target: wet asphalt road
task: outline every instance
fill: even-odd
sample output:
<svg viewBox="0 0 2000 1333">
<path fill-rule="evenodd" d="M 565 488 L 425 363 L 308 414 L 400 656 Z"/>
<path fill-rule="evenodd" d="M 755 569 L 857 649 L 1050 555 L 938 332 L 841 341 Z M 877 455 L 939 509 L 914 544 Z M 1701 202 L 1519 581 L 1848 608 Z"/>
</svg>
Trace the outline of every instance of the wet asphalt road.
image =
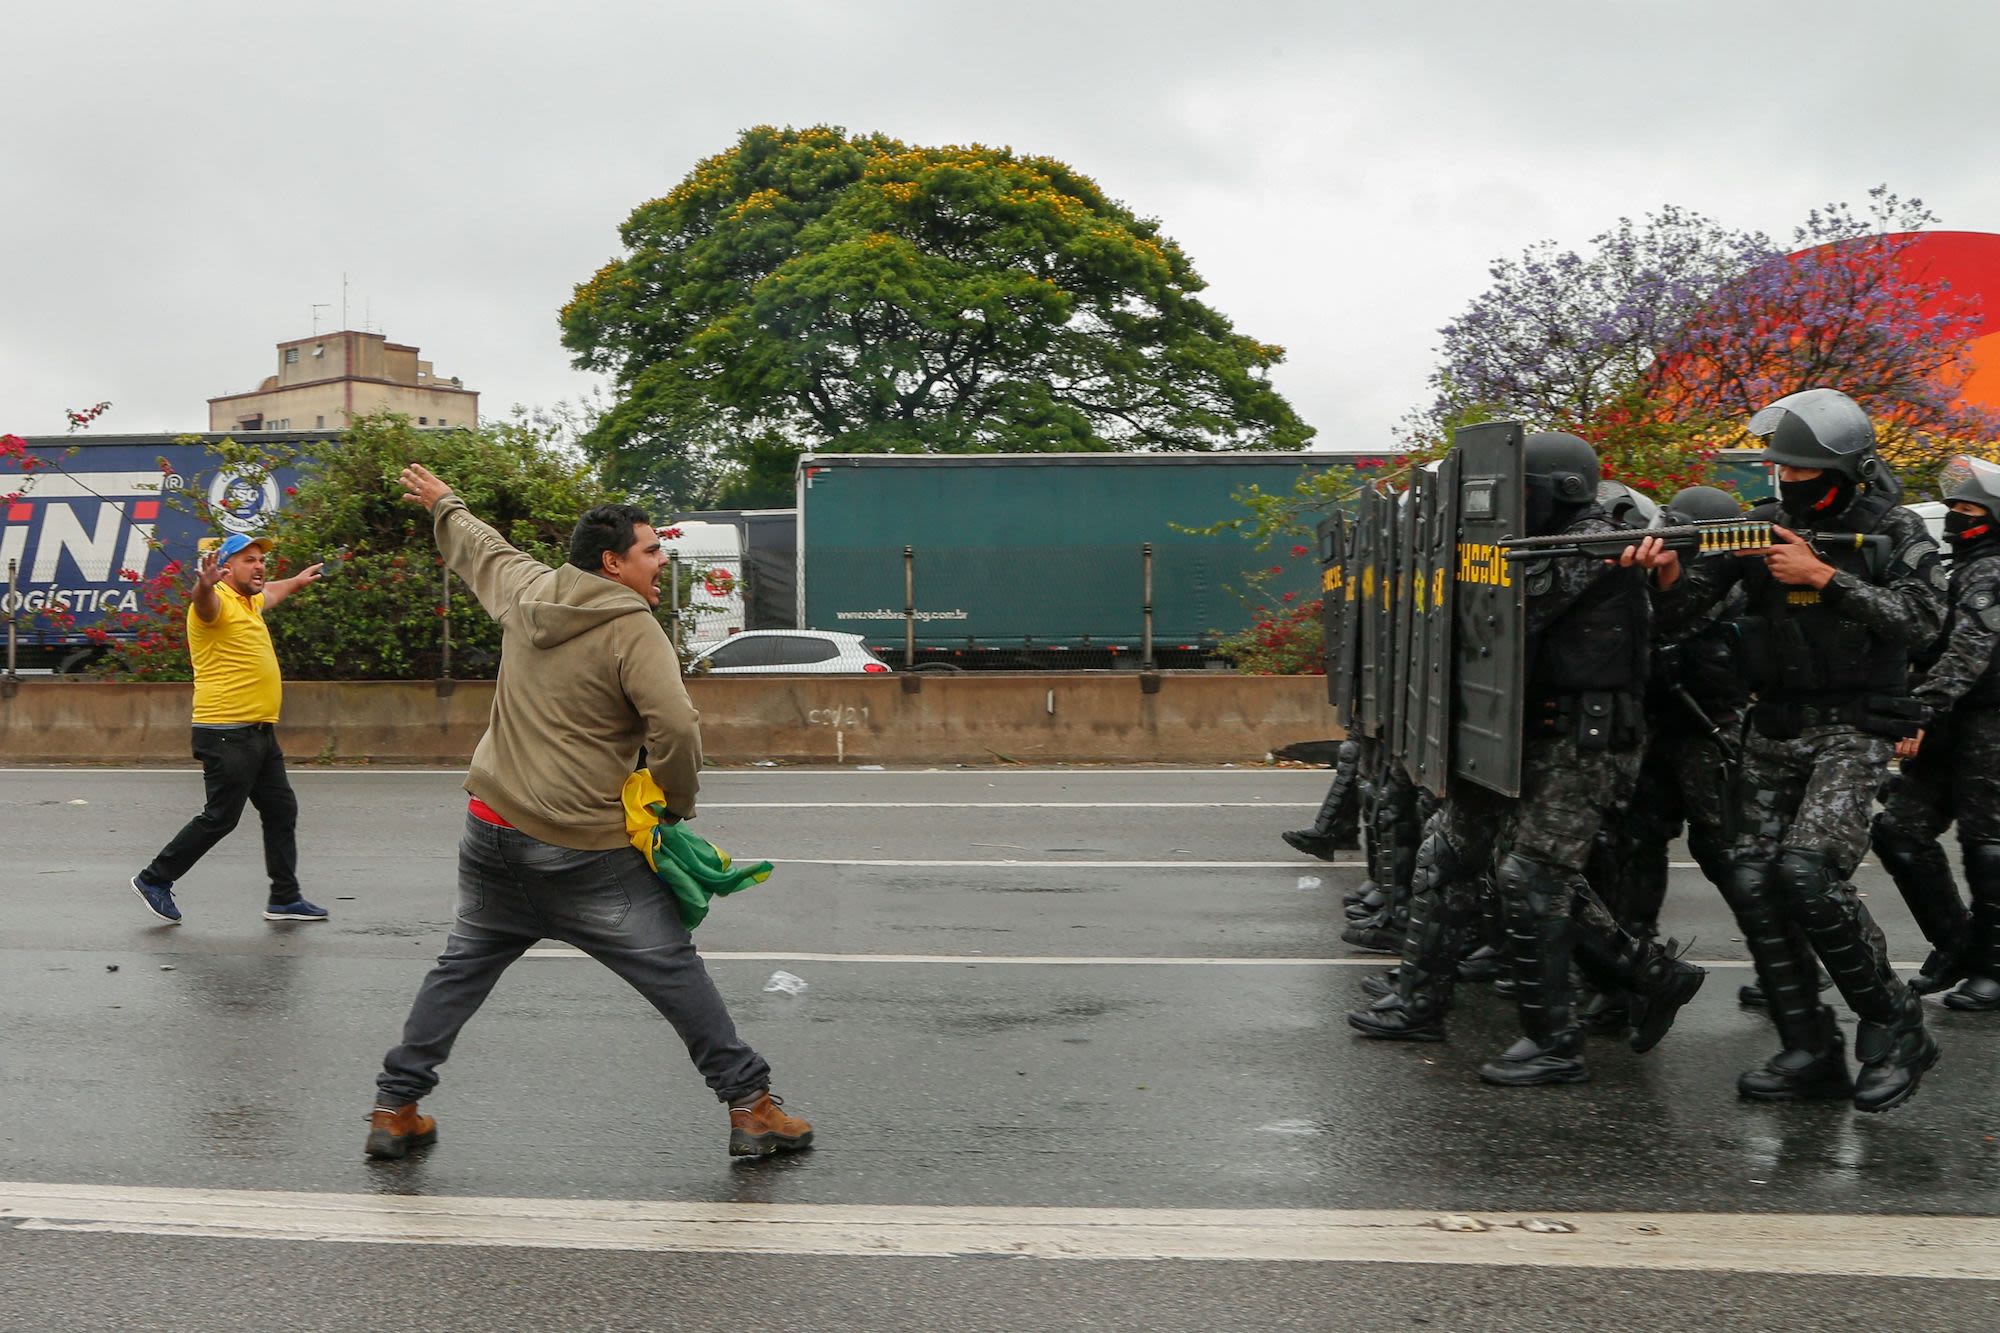
<svg viewBox="0 0 2000 1333">
<path fill-rule="evenodd" d="M 456 775 L 300 770 L 302 878 L 335 919 L 306 927 L 262 922 L 259 847 L 247 824 L 180 886 L 185 926 L 157 928 L 125 882 L 200 800 L 195 772 L 0 772 L 0 1180 L 191 1189 L 860 1205 L 1993 1215 L 2000 1192 L 2000 1024 L 1935 1010 L 1945 1060 L 1905 1111 L 1864 1119 L 1839 1106 L 1744 1107 L 1732 1076 L 1774 1049 L 1763 1020 L 1733 1002 L 1747 969 L 1719 968 L 1663 1046 L 1645 1058 L 1595 1042 L 1588 1086 L 1508 1093 L 1479 1085 L 1473 1067 L 1513 1037 L 1510 1014 L 1469 989 L 1446 1046 L 1383 1046 L 1354 1040 L 1340 1021 L 1367 973 L 1338 938 L 1340 893 L 1361 871 L 1296 858 L 1275 835 L 1310 818 L 1324 771 L 835 773 L 730 770 L 709 777 L 699 831 L 737 853 L 780 863 L 772 881 L 720 904 L 698 936 L 742 1029 L 776 1066 L 779 1092 L 820 1127 L 820 1149 L 773 1165 L 730 1164 L 721 1116 L 662 1021 L 610 974 L 580 956 L 524 958 L 466 1033 L 433 1100 L 443 1141 L 421 1160 L 371 1167 L 358 1152 L 375 1068 L 447 926 L 462 798 Z M 912 1328 L 1129 1327 L 1469 1328 L 1883 1326 L 1990 1328 L 2000 1317 L 2000 1282 L 1436 1266 L 793 1257 L 343 1244 L 6 1230 L 0 1222 L 0 1328 L 662 1327 Z M 1692 870 L 1677 871 L 1666 923 L 1704 959 L 1742 959 L 1729 916 Z M 1901 960 L 1922 946 L 1886 879 L 1870 865 L 1859 877 Z M 802 996 L 762 989 L 778 967 L 808 981 Z"/>
</svg>

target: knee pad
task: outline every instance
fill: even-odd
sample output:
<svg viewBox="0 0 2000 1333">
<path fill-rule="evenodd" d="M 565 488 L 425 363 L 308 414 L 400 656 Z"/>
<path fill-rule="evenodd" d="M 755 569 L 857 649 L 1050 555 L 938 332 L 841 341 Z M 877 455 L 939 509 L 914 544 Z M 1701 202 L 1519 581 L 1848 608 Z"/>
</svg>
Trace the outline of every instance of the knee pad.
<svg viewBox="0 0 2000 1333">
<path fill-rule="evenodd" d="M 1929 843 L 1902 826 L 1886 811 L 1879 811 L 1871 823 L 1870 838 L 1871 846 L 1878 856 L 1886 859 L 1901 856 L 1908 857 L 1921 853 Z"/>
<path fill-rule="evenodd" d="M 1776 879 L 1781 890 L 1792 907 L 1809 926 L 1826 921 L 1837 908 L 1834 890 L 1842 878 L 1823 854 L 1788 848 L 1782 851 L 1776 865 Z"/>
<path fill-rule="evenodd" d="M 1496 885 L 1504 905 L 1511 909 L 1516 904 L 1524 905 L 1533 917 L 1540 920 L 1561 916 L 1567 918 L 1569 911 L 1567 882 L 1542 862 L 1510 852 L 1501 859 L 1496 878 Z"/>
<path fill-rule="evenodd" d="M 1422 838 L 1417 851 L 1414 882 L 1428 889 L 1436 889 L 1457 876 L 1461 868 L 1457 854 L 1441 831 L 1432 831 Z"/>
<path fill-rule="evenodd" d="M 1779 891 L 1775 862 L 1759 856 L 1727 856 L 1721 863 L 1722 873 L 1718 887 L 1726 902 L 1741 920 L 1747 916 L 1769 911 Z"/>
<path fill-rule="evenodd" d="M 1961 848 L 1968 886 L 1976 898 L 2000 899 L 2000 842 L 1964 843 Z"/>
<path fill-rule="evenodd" d="M 1726 848 L 1718 835 L 1704 826 L 1690 825 L 1687 838 L 1690 853 L 1707 878 L 1713 882 L 1723 877 L 1727 873 Z"/>
</svg>

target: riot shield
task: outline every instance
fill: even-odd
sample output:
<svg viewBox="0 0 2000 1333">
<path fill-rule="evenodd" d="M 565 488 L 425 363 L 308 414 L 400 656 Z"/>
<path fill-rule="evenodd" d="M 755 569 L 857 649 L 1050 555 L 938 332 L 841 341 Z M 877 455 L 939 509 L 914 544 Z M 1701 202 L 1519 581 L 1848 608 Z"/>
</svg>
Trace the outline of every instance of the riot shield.
<svg viewBox="0 0 2000 1333">
<path fill-rule="evenodd" d="M 1322 569 L 1322 612 L 1323 652 L 1329 703 L 1345 726 L 1353 706 L 1352 654 L 1348 650 L 1352 618 L 1347 593 L 1346 553 L 1351 528 L 1343 511 L 1336 508 L 1317 526 L 1317 550 Z"/>
<path fill-rule="evenodd" d="M 1415 489 L 1407 489 L 1393 497 L 1392 548 L 1394 552 L 1393 592 L 1388 609 L 1388 649 L 1385 676 L 1388 704 L 1385 720 L 1385 750 L 1392 762 L 1402 762 L 1409 700 L 1408 681 L 1411 591 L 1410 584 L 1417 526 Z"/>
<path fill-rule="evenodd" d="M 1499 544 L 1504 537 L 1524 535 L 1523 430 L 1518 422 L 1493 422 L 1460 429 L 1453 438 L 1458 470 L 1458 515 L 1452 616 L 1454 629 L 1453 719 L 1449 742 L 1450 773 L 1508 796 L 1519 796 L 1525 701 L 1525 587 L 1507 563 Z"/>
<path fill-rule="evenodd" d="M 1428 590 L 1422 574 L 1422 557 L 1425 550 L 1429 476 L 1420 469 L 1411 469 L 1401 513 L 1402 525 L 1400 534 L 1395 679 L 1399 704 L 1391 749 L 1400 765 L 1414 778 L 1417 735 L 1421 725 L 1422 700 L 1417 648 Z"/>
<path fill-rule="evenodd" d="M 1372 667 L 1376 687 L 1374 731 L 1386 743 L 1393 739 L 1392 725 L 1396 714 L 1394 622 L 1395 592 L 1399 550 L 1399 498 L 1392 493 L 1376 491 L 1376 527 L 1375 594 L 1369 603 L 1368 617 L 1371 635 Z"/>
<path fill-rule="evenodd" d="M 1355 624 L 1358 642 L 1356 727 L 1360 735 L 1377 738 L 1382 733 L 1384 718 L 1383 666 L 1385 629 L 1381 612 L 1389 567 L 1387 563 L 1388 518 L 1394 503 L 1372 487 L 1363 490 L 1357 516 L 1356 563 L 1359 569 Z"/>
<path fill-rule="evenodd" d="M 1413 674 L 1419 681 L 1422 695 L 1411 777 L 1439 797 L 1445 796 L 1450 768 L 1454 668 L 1453 647 L 1453 615 L 1459 491 L 1459 458 L 1455 453 L 1446 455 L 1425 483 L 1426 535 L 1421 563 L 1426 587 L 1419 634 L 1414 646 Z"/>
<path fill-rule="evenodd" d="M 1343 586 L 1329 595 L 1339 597 L 1345 609 L 1341 656 L 1337 664 L 1345 699 L 1338 716 L 1343 728 L 1351 734 L 1355 734 L 1359 694 L 1360 607 L 1358 597 L 1359 572 L 1356 563 L 1360 528 L 1353 514 L 1343 512 Z"/>
</svg>

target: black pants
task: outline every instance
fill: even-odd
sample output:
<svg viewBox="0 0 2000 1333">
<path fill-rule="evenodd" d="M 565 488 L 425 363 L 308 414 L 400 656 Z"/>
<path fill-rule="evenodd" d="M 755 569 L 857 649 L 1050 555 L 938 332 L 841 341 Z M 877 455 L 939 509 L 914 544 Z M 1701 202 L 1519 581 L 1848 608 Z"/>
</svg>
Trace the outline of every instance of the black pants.
<svg viewBox="0 0 2000 1333">
<path fill-rule="evenodd" d="M 256 808 L 261 820 L 271 903 L 294 901 L 301 896 L 297 873 L 296 825 L 298 804 L 289 782 L 273 724 L 263 723 L 228 728 L 194 727 L 191 753 L 202 763 L 206 793 L 206 807 L 180 830 L 142 874 L 153 883 L 173 884 L 183 877 L 211 848 L 237 826 L 246 801 Z"/>
</svg>

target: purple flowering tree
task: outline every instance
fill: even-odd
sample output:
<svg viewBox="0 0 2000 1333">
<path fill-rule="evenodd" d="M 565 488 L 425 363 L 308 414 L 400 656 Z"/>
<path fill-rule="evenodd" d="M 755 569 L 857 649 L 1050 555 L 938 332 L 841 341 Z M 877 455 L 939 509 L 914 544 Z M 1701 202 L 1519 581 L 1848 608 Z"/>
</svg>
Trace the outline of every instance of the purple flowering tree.
<svg viewBox="0 0 2000 1333">
<path fill-rule="evenodd" d="M 1840 202 L 1812 211 L 1784 250 L 1760 233 L 1731 230 L 1695 212 L 1667 206 L 1636 224 L 1627 218 L 1577 252 L 1546 241 L 1490 268 L 1493 284 L 1442 330 L 1432 401 L 1404 423 L 1413 443 L 1439 445 L 1457 424 L 1498 417 L 1519 418 L 1535 428 L 1571 430 L 1598 444 L 1612 473 L 1658 490 L 1699 481 L 1707 452 L 1745 441 L 1741 427 L 1750 414 L 1777 397 L 1806 387 L 1840 387 L 1877 417 L 1897 461 L 1914 465 L 1962 448 L 1965 436 L 1984 436 L 1993 423 L 1957 397 L 1966 369 L 1966 343 L 1981 324 L 1977 303 L 1902 261 L 1916 234 L 1936 221 L 1924 204 L 1876 188 L 1861 211 Z"/>
</svg>

